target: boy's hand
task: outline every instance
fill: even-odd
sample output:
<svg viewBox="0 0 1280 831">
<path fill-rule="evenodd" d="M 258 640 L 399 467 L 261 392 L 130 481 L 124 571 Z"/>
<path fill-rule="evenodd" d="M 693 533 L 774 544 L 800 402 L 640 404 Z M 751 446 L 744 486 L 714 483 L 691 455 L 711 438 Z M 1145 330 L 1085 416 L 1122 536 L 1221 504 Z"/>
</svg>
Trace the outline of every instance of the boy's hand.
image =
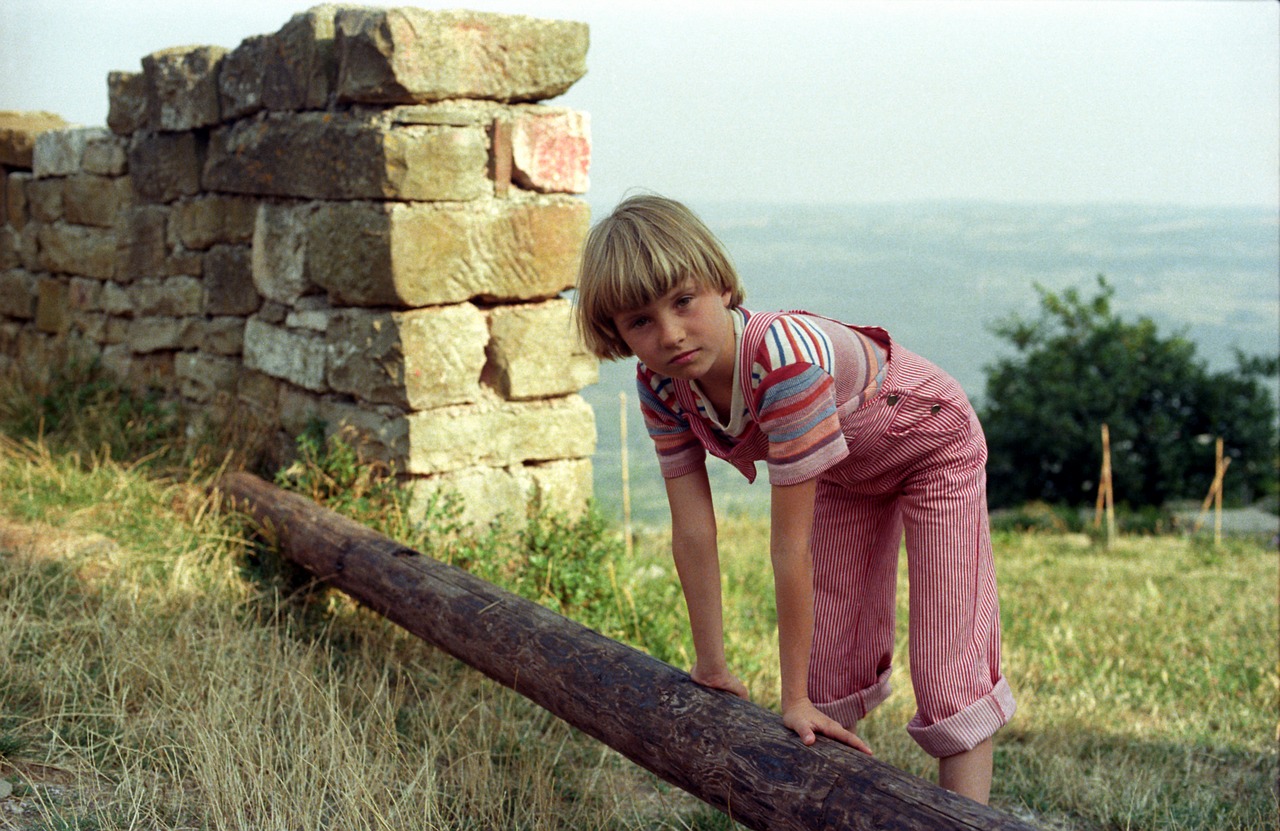
<svg viewBox="0 0 1280 831">
<path fill-rule="evenodd" d="M 808 699 L 803 699 L 783 710 L 783 724 L 795 732 L 806 746 L 813 745 L 816 740 L 816 732 L 842 742 L 868 755 L 873 755 L 871 749 L 854 733 L 848 730 L 834 720 L 820 712 Z"/>
<path fill-rule="evenodd" d="M 715 671 L 706 671 L 696 665 L 691 672 L 692 679 L 700 685 L 725 691 L 743 699 L 749 699 L 749 694 L 745 684 L 725 668 Z"/>
</svg>

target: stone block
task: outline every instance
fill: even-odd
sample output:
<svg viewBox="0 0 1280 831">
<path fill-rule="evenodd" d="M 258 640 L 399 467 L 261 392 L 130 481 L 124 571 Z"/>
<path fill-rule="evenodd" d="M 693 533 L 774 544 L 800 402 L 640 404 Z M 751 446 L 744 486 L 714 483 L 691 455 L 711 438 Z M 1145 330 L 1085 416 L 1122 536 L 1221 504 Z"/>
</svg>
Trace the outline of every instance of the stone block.
<svg viewBox="0 0 1280 831">
<path fill-rule="evenodd" d="M 19 242 L 19 232 L 11 227 L 0 224 L 0 271 L 18 267 L 22 262 L 18 248 Z"/>
<path fill-rule="evenodd" d="M 201 280 L 188 276 L 176 276 L 164 279 L 144 279 L 131 284 L 126 290 L 130 298 L 132 313 L 138 316 L 185 317 L 203 314 L 205 289 Z"/>
<path fill-rule="evenodd" d="M 313 7 L 292 17 L 278 32 L 271 36 L 263 60 L 261 80 L 263 105 L 270 110 L 291 110 L 324 109 L 329 103 L 337 79 L 337 59 L 334 42 L 336 5 L 325 4 Z"/>
<path fill-rule="evenodd" d="M 33 168 L 34 149 L 37 136 L 46 131 L 65 128 L 69 125 L 61 116 L 48 112 L 30 111 L 26 112 L 8 111 L 0 111 L 0 166 L 29 170 Z"/>
<path fill-rule="evenodd" d="M 248 37 L 223 58 L 218 76 L 218 87 L 221 117 L 225 120 L 238 119 L 255 113 L 262 109 L 262 82 L 264 62 L 270 49 L 270 37 L 265 35 Z"/>
<path fill-rule="evenodd" d="M 167 203 L 184 196 L 191 196 L 199 193 L 203 149 L 195 134 L 190 132 L 173 133 L 136 133 L 131 140 L 128 153 L 128 165 L 133 178 L 135 191 L 142 202 Z"/>
<path fill-rule="evenodd" d="M 408 414 L 409 442 L 408 473 L 428 475 L 477 466 L 502 467 L 565 458 L 582 458 L 591 456 L 595 443 L 594 415 L 589 405 L 576 394 L 562 398 L 527 402 L 490 402 L 439 408 Z"/>
<path fill-rule="evenodd" d="M 222 396 L 230 396 L 236 394 L 241 368 L 239 362 L 230 358 L 193 352 L 182 352 L 174 355 L 174 370 L 179 392 L 183 397 L 198 403 L 210 403 Z"/>
<path fill-rule="evenodd" d="M 246 244 L 252 242 L 258 202 L 248 198 L 235 196 L 209 195 L 181 201 L 174 205 L 172 229 L 178 241 L 188 249 L 204 250 L 215 244 L 222 243 Z"/>
<path fill-rule="evenodd" d="M 150 387 L 168 390 L 174 388 L 174 352 L 162 352 L 147 354 L 136 354 L 128 343 L 121 342 L 104 347 L 101 351 L 101 362 L 103 367 L 132 388 L 141 389 Z"/>
<path fill-rule="evenodd" d="M 378 199 L 467 201 L 489 194 L 487 135 L 481 126 L 389 126 L 376 118 L 340 113 L 270 113 L 213 131 L 202 181 L 209 191 L 313 199 Z"/>
<path fill-rule="evenodd" d="M 314 333 L 297 331 L 265 323 L 254 317 L 246 322 L 244 345 L 244 362 L 247 367 L 289 382 L 305 389 L 320 392 L 326 391 L 326 353 L 324 337 Z"/>
<path fill-rule="evenodd" d="M 50 383 L 55 369 L 73 361 L 85 364 L 95 359 L 101 352 L 101 347 L 70 330 L 55 334 L 42 332 L 32 327 L 23 327 L 8 354 L 14 359 L 12 364 L 23 377 L 41 385 Z"/>
<path fill-rule="evenodd" d="M 280 391 L 284 384 L 277 379 L 260 372 L 244 368 L 240 376 L 237 389 L 237 401 L 251 410 L 254 415 L 260 419 L 266 418 L 271 423 L 278 423 Z"/>
<path fill-rule="evenodd" d="M 337 95 L 340 101 L 380 104 L 418 103 L 455 98 L 472 98 L 508 101 L 536 101 L 560 95 L 585 74 L 589 27 L 584 23 L 469 11 L 438 11 L 404 7 L 387 9 L 345 8 L 337 12 L 335 36 L 339 67 Z"/>
<path fill-rule="evenodd" d="M 188 318 L 149 316 L 147 317 L 136 317 L 129 322 L 126 342 L 135 353 L 142 355 L 152 353 L 182 350 L 192 338 L 191 331 L 195 321 Z"/>
<path fill-rule="evenodd" d="M 513 170 L 512 127 L 510 119 L 503 117 L 494 120 L 490 129 L 490 175 L 493 182 L 494 194 L 497 198 L 507 198 L 511 190 Z"/>
<path fill-rule="evenodd" d="M 219 123 L 221 119 L 218 85 L 218 69 L 228 50 L 215 46 L 174 47 L 143 56 L 142 65 L 146 86 L 149 125 L 152 129 L 171 132 L 190 130 Z"/>
<path fill-rule="evenodd" d="M 26 186 L 27 206 L 30 218 L 40 223 L 53 223 L 63 218 L 64 180 L 61 178 L 48 178 L 46 179 L 32 179 Z"/>
<path fill-rule="evenodd" d="M 407 485 L 410 489 L 410 516 L 416 518 L 422 518 L 433 500 L 451 492 L 462 498 L 460 520 L 482 527 L 499 520 L 509 519 L 521 522 L 530 503 L 575 516 L 584 512 L 592 495 L 592 470 L 590 459 L 565 459 L 540 464 L 497 469 L 480 467 L 454 471 L 429 477 L 413 478 Z"/>
<path fill-rule="evenodd" d="M 46 383 L 50 380 L 51 368 L 56 365 L 54 361 L 55 357 L 51 347 L 56 338 L 38 331 L 34 327 L 26 326 L 19 331 L 11 352 L 22 377 L 41 383 Z"/>
<path fill-rule="evenodd" d="M 256 312 L 261 305 L 262 299 L 254 285 L 250 249 L 248 245 L 234 245 L 220 244 L 212 247 L 204 257 L 203 280 L 205 291 L 205 313 L 212 315 L 237 315 L 246 316 Z"/>
<path fill-rule="evenodd" d="M 77 174 L 63 180 L 62 207 L 63 216 L 68 222 L 99 227 L 113 227 L 123 210 L 132 205 L 133 191 L 130 179 L 126 177 L 107 177 L 88 174 Z"/>
<path fill-rule="evenodd" d="M 335 391 L 348 393 L 363 401 L 395 405 L 416 410 L 474 401 L 479 398 L 481 373 L 485 360 L 485 346 L 488 336 L 483 314 L 474 305 L 463 304 L 402 312 L 347 310 L 337 313 L 327 335 L 328 383 Z"/>
<path fill-rule="evenodd" d="M 108 73 L 108 85 L 109 107 L 107 124 L 111 131 L 119 135 L 129 135 L 148 128 L 148 102 L 146 76 L 141 72 L 129 72 L 113 71 Z"/>
<path fill-rule="evenodd" d="M 513 116 L 511 141 L 513 181 L 522 187 L 539 192 L 584 193 L 588 190 L 591 149 L 588 115 L 576 111 L 544 107 L 517 108 Z"/>
<path fill-rule="evenodd" d="M 310 295 L 299 299 L 293 308 L 287 310 L 284 321 L 285 326 L 292 329 L 304 330 L 324 334 L 329 331 L 335 313 L 328 301 L 323 295 Z"/>
<path fill-rule="evenodd" d="M 102 297 L 105 284 L 101 281 L 88 278 L 72 277 L 69 282 L 68 304 L 73 312 L 95 312 L 102 310 Z"/>
<path fill-rule="evenodd" d="M 0 273 L 0 315 L 23 320 L 32 320 L 36 313 L 37 289 L 37 277 L 32 273 L 19 269 L 12 269 Z"/>
<path fill-rule="evenodd" d="M 36 271 L 44 270 L 40 258 L 39 230 L 45 226 L 38 223 L 29 222 L 13 237 L 19 258 L 19 265 L 27 270 Z"/>
<path fill-rule="evenodd" d="M 309 278 L 327 291 L 335 305 L 416 307 L 456 303 L 475 298 L 499 301 L 550 298 L 573 285 L 580 249 L 589 224 L 589 207 L 577 199 L 540 198 L 527 200 L 490 200 L 467 206 L 451 206 L 366 203 L 324 204 L 318 206 L 308 232 L 306 266 Z"/>
<path fill-rule="evenodd" d="M 29 217 L 29 202 L 27 191 L 32 180 L 32 175 L 28 172 L 9 171 L 6 176 L 5 201 L 5 211 L 7 224 L 16 229 L 23 229 Z"/>
<path fill-rule="evenodd" d="M 69 224 L 60 222 L 41 226 L 38 231 L 40 265 L 43 270 L 60 273 L 73 274 L 101 279 L 111 279 L 115 273 L 117 238 L 114 230 Z"/>
<path fill-rule="evenodd" d="M 143 278 L 165 276 L 169 270 L 166 261 L 169 255 L 166 231 L 170 209 L 162 205 L 135 205 L 126 210 L 120 218 L 118 230 L 118 244 L 115 277 L 118 281 L 127 282 Z"/>
<path fill-rule="evenodd" d="M 254 317 L 262 322 L 281 325 L 284 324 L 288 316 L 291 306 L 286 305 L 270 299 L 265 299 L 257 314 Z"/>
<path fill-rule="evenodd" d="M 381 462 L 398 471 L 403 471 L 408 447 L 408 426 L 403 412 L 397 408 L 388 406 L 358 405 L 326 397 L 321 400 L 311 416 L 324 422 L 326 437 L 337 435 L 350 445 L 364 462 Z"/>
<path fill-rule="evenodd" d="M 315 287 L 308 277 L 306 264 L 309 218 L 316 208 L 312 205 L 262 203 L 256 210 L 251 260 L 251 273 L 254 286 L 263 297 L 289 307 L 306 293 L 315 291 Z"/>
<path fill-rule="evenodd" d="M 543 303 L 497 306 L 490 311 L 490 337 L 487 353 L 486 379 L 507 399 L 518 400 L 554 397 L 576 392 L 598 380 L 598 360 L 583 347 L 573 326 L 571 304 L 565 299 L 558 298 Z"/>
<path fill-rule="evenodd" d="M 85 173 L 103 176 L 123 176 L 127 171 L 127 142 L 123 138 L 109 134 L 91 140 L 86 144 L 81 167 Z"/>
<path fill-rule="evenodd" d="M 18 341 L 20 333 L 29 327 L 22 323 L 0 319 L 0 355 L 11 359 L 12 355 L 16 354 Z M 6 369 L 0 361 L 0 373 Z"/>
<path fill-rule="evenodd" d="M 107 315 L 102 341 L 105 344 L 125 344 L 128 338 L 130 321 L 128 319 Z"/>
<path fill-rule="evenodd" d="M 33 173 L 36 179 L 53 176 L 66 176 L 81 172 L 86 147 L 92 141 L 100 140 L 110 135 L 105 129 L 97 127 L 67 127 L 40 132 L 36 137 L 33 153 Z"/>
<path fill-rule="evenodd" d="M 112 281 L 104 283 L 99 299 L 100 307 L 110 315 L 125 317 L 131 317 L 134 313 L 132 296 L 127 287 Z"/>
<path fill-rule="evenodd" d="M 68 300 L 68 285 L 65 279 L 42 277 L 37 281 L 37 301 L 35 319 L 36 330 L 47 334 L 60 335 L 69 331 L 71 318 Z"/>
<path fill-rule="evenodd" d="M 72 333 L 96 344 L 101 345 L 111 343 L 107 339 L 107 331 L 108 317 L 102 312 L 79 312 L 72 315 Z"/>
<path fill-rule="evenodd" d="M 246 322 L 245 318 L 237 316 L 218 316 L 198 321 L 192 332 L 195 338 L 194 347 L 199 351 L 218 355 L 237 356 L 242 354 Z"/>
<path fill-rule="evenodd" d="M 324 402 L 322 395 L 302 389 L 287 383 L 279 382 L 275 406 L 281 428 L 294 437 L 301 435 L 309 430 L 313 423 L 322 422 L 321 410 Z"/>
</svg>

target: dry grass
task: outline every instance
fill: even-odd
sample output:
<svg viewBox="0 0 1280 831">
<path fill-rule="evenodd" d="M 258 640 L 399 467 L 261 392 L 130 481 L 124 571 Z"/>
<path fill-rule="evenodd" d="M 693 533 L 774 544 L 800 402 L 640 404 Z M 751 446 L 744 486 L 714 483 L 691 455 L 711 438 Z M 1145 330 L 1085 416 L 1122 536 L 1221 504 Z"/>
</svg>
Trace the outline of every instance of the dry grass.
<svg viewBox="0 0 1280 831">
<path fill-rule="evenodd" d="M 41 445 L 0 438 L 0 512 L 6 515 L 0 548 L 0 769 L 17 790 L 0 808 L 0 827 L 40 829 L 189 828 L 620 828 L 665 826 L 654 817 L 702 813 L 682 796 L 671 794 L 641 771 L 527 702 L 332 593 L 282 597 L 283 582 L 248 572 L 253 547 L 197 485 L 152 479 L 109 460 L 57 456 Z"/>
</svg>

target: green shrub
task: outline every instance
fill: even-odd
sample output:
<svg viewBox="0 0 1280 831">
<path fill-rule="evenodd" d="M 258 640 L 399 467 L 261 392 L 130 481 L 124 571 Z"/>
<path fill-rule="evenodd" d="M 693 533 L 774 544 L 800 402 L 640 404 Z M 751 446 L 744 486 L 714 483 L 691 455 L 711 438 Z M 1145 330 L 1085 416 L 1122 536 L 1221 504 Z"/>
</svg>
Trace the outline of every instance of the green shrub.
<svg viewBox="0 0 1280 831">
<path fill-rule="evenodd" d="M 1027 532 L 1060 533 L 1081 532 L 1084 528 L 1084 522 L 1078 509 L 1064 505 L 1054 505 L 1040 501 L 1032 501 L 1015 508 L 993 511 L 990 518 L 992 530 L 998 532 Z"/>
</svg>

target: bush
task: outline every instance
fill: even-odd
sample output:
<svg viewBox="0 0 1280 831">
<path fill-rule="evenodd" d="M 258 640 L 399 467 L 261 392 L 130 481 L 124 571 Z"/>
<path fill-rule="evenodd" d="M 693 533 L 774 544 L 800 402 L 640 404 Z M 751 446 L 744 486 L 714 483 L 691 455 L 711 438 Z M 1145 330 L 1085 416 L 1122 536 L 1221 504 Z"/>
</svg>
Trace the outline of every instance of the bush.
<svg viewBox="0 0 1280 831">
<path fill-rule="evenodd" d="M 1197 497 L 1207 491 L 1214 472 L 1213 437 L 1224 437 L 1232 466 L 1225 482 L 1227 502 L 1239 505 L 1276 490 L 1277 439 L 1274 402 L 1265 382 L 1277 373 L 1277 359 L 1238 355 L 1238 370 L 1212 373 L 1195 354 L 1195 345 L 1179 335 L 1163 336 L 1151 319 L 1123 320 L 1111 309 L 1112 287 L 1100 276 L 1097 296 L 1086 300 L 1074 288 L 1059 295 L 1040 289 L 1041 315 L 1031 322 L 1014 316 L 993 328 L 1018 354 L 999 359 L 987 369 L 986 400 L 981 417 L 990 450 L 989 491 L 992 504 L 1007 507 L 1030 499 L 1089 506 L 1096 492 L 1101 458 L 1100 425 L 1109 425 L 1115 494 L 1133 504 L 1159 505 L 1171 500 Z"/>
</svg>

